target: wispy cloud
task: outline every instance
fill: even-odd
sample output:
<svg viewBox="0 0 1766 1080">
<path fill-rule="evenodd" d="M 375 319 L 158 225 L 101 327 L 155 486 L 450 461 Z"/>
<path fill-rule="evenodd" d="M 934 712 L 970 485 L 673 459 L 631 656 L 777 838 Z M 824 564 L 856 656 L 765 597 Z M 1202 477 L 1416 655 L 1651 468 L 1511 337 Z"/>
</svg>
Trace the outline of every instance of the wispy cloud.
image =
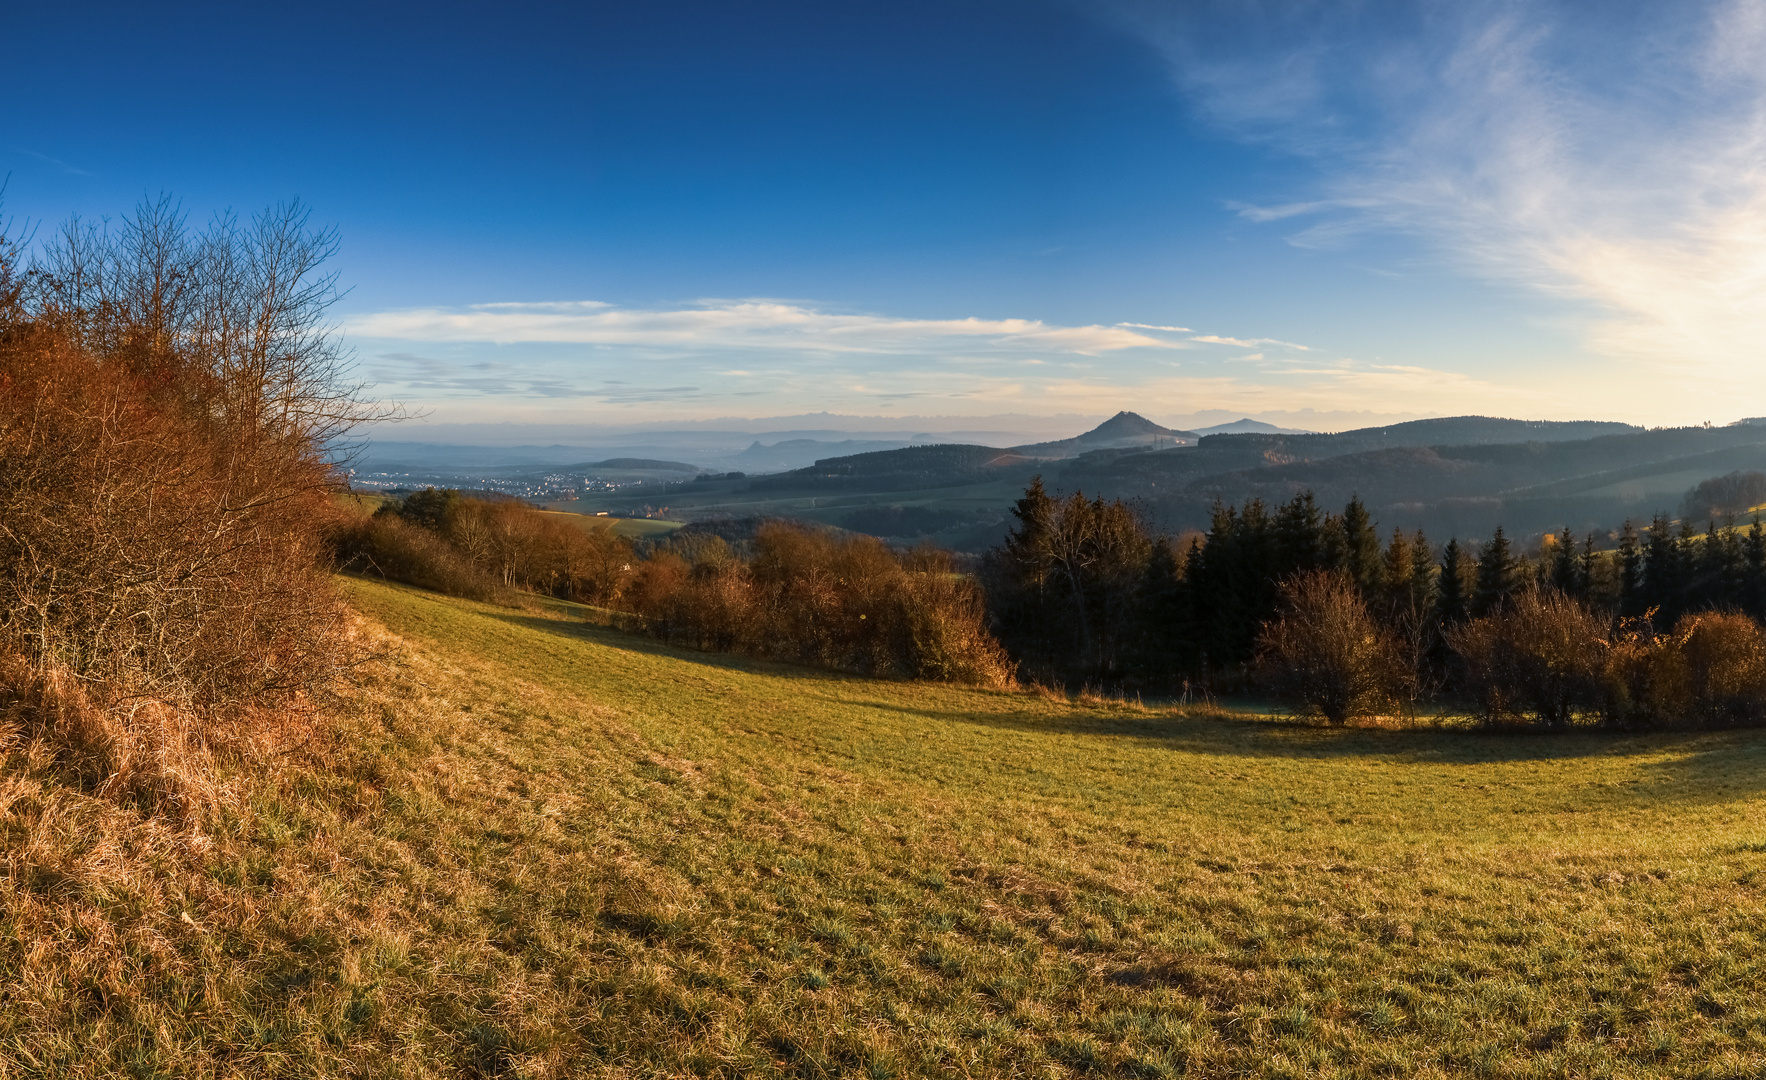
<svg viewBox="0 0 1766 1080">
<path fill-rule="evenodd" d="M 1308 346 L 1269 338 L 1260 338 L 1246 339 L 1214 335 L 1200 335 L 1189 338 L 1192 341 L 1207 344 L 1224 345 L 1242 348 L 1255 348 L 1271 345 L 1301 351 L 1309 351 Z"/>
<path fill-rule="evenodd" d="M 1121 409 L 1177 413 L 1193 411 L 1199 402 L 1244 413 L 1275 408 L 1370 408 L 1389 413 L 1508 411 L 1545 415 L 1544 402 L 1516 397 L 1512 390 L 1449 371 L 1349 359 L 1280 339 L 1204 334 L 1174 324 L 1063 327 L 1038 320 L 940 320 L 831 314 L 805 303 L 742 301 L 663 310 L 636 310 L 598 303 L 508 304 L 379 313 L 350 320 L 352 334 L 398 344 L 367 352 L 365 373 L 387 392 L 455 417 L 462 410 L 506 417 L 557 409 L 605 408 L 622 414 L 715 415 L 759 396 L 784 409 L 892 412 L 910 402 L 967 411 L 983 402 L 1035 412 Z"/>
<path fill-rule="evenodd" d="M 19 152 L 27 156 L 50 165 L 67 174 L 84 177 L 91 177 L 95 174 L 87 170 L 80 168 L 54 157 L 24 148 L 20 148 Z"/>
<path fill-rule="evenodd" d="M 1171 349 L 1181 345 L 1122 326 L 1059 326 L 1032 319 L 910 319 L 826 312 L 805 305 L 763 300 L 706 301 L 692 307 L 659 310 L 623 308 L 599 302 L 482 304 L 460 309 L 420 308 L 366 314 L 346 321 L 346 330 L 361 337 L 426 342 L 550 343 L 643 347 L 688 347 L 706 349 L 798 350 L 829 353 L 917 353 L 952 347 L 1090 355 L 1140 348 Z"/>
<path fill-rule="evenodd" d="M 1114 324 L 1121 327 L 1150 330 L 1173 333 L 1192 333 L 1195 331 L 1185 327 L 1127 322 Z"/>
<path fill-rule="evenodd" d="M 415 394 L 427 400 L 439 398 L 487 400 L 501 398 L 520 398 L 542 400 L 588 400 L 611 404 L 670 402 L 695 399 L 703 395 L 699 386 L 643 386 L 619 379 L 593 379 L 592 374 L 559 372 L 553 366 L 486 361 L 462 363 L 406 352 L 375 354 L 367 365 L 368 375 L 378 384 L 395 387 L 403 394 Z M 743 376 L 748 372 L 728 372 L 724 375 Z"/>
<path fill-rule="evenodd" d="M 1243 219 L 1256 223 L 1264 223 L 1333 210 L 1369 208 L 1373 204 L 1371 199 L 1346 198 L 1287 203 L 1273 206 L 1261 206 L 1235 201 L 1228 201 L 1225 205 Z"/>
<path fill-rule="evenodd" d="M 1760 345 L 1766 333 L 1766 0 L 1705 0 L 1665 5 L 1517 4 L 1493 0 L 1434 5 L 1214 0 L 1172 5 L 1123 0 L 1118 10 L 1174 60 L 1172 69 L 1205 116 L 1237 135 L 1308 158 L 1323 178 L 1313 190 L 1276 205 L 1231 205 L 1248 222 L 1316 219 L 1288 239 L 1301 247 L 1342 247 L 1370 228 L 1419 235 L 1462 269 L 1576 303 L 1588 348 L 1599 356 L 1672 369 L 1688 395 L 1766 392 Z"/>
</svg>

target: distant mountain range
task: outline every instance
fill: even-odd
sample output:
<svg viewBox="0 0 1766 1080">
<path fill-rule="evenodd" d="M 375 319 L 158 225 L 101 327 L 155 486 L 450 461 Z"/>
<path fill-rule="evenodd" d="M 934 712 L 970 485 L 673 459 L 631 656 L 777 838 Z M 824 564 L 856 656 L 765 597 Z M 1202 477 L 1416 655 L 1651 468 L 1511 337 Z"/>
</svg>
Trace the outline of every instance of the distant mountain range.
<svg viewBox="0 0 1766 1080">
<path fill-rule="evenodd" d="M 1481 540 L 1500 523 L 1519 540 L 1564 526 L 1607 535 L 1627 519 L 1646 521 L 1656 511 L 1673 513 L 1687 490 L 1702 481 L 1738 470 L 1766 470 L 1766 423 L 1650 430 L 1623 423 L 1533 421 L 1477 416 L 1435 418 L 1334 433 L 1288 432 L 1249 418 L 1195 432 L 1168 428 L 1126 411 L 1075 437 L 1006 446 L 801 436 L 770 444 L 754 438 L 715 469 L 644 453 L 594 460 L 552 446 L 527 458 L 549 458 L 543 471 L 610 480 L 602 489 L 589 484 L 574 508 L 624 513 L 665 506 L 670 516 L 690 520 L 725 520 L 757 516 L 793 516 L 909 542 L 921 536 L 966 552 L 995 544 L 1009 524 L 1008 509 L 1032 477 L 1040 474 L 1051 491 L 1130 499 L 1165 529 L 1206 528 L 1215 502 L 1239 505 L 1252 498 L 1274 505 L 1308 489 L 1331 511 L 1358 495 L 1385 529 L 1422 527 L 1435 539 Z M 535 475 L 541 468 L 516 464 L 481 469 L 481 475 Z"/>
<path fill-rule="evenodd" d="M 1231 434 L 1311 434 L 1305 429 L 1284 428 L 1249 418 L 1243 418 L 1236 421 L 1195 429 L 1198 435 Z"/>
<path fill-rule="evenodd" d="M 1041 474 L 1051 490 L 1134 500 L 1167 529 L 1205 528 L 1215 501 L 1238 505 L 1253 497 L 1274 505 L 1308 489 L 1330 510 L 1359 495 L 1385 527 L 1424 528 L 1438 538 L 1484 538 L 1499 523 L 1521 538 L 1563 526 L 1606 533 L 1628 518 L 1645 520 L 1657 510 L 1673 512 L 1685 490 L 1702 480 L 1740 469 L 1766 469 L 1766 427 L 1759 425 L 1648 430 L 1624 423 L 1531 421 L 1475 416 L 1438 418 L 1330 434 L 1257 430 L 1207 433 L 1175 431 L 1127 411 L 1077 438 L 1000 448 L 963 444 L 917 446 L 820 459 L 813 466 L 752 480 L 739 493 L 699 484 L 727 510 L 744 499 L 766 501 L 774 511 L 791 504 L 826 523 L 861 529 L 929 535 L 967 551 L 992 544 L 1009 521 L 1003 511 L 1032 475 Z"/>
</svg>

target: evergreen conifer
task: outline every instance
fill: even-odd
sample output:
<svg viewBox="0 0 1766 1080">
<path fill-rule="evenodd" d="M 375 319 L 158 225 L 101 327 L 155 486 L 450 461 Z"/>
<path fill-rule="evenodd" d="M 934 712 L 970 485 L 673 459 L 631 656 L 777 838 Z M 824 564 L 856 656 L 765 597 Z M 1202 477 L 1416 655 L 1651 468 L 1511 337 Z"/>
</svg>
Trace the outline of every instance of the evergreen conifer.
<svg viewBox="0 0 1766 1080">
<path fill-rule="evenodd" d="M 1445 627 L 1465 622 L 1469 614 L 1465 583 L 1465 569 L 1466 557 L 1456 538 L 1452 538 L 1444 548 L 1437 585 L 1437 621 Z"/>
<path fill-rule="evenodd" d="M 1366 599 L 1371 600 L 1378 596 L 1382 572 L 1380 544 L 1368 511 L 1357 495 L 1352 497 L 1339 520 L 1342 540 L 1342 560 L 1344 569 Z"/>
<path fill-rule="evenodd" d="M 1566 596 L 1579 597 L 1585 592 L 1575 541 L 1570 529 L 1566 526 L 1561 531 L 1553 548 L 1549 574 L 1549 583 Z"/>
<path fill-rule="evenodd" d="M 1481 617 L 1499 610 L 1513 592 L 1517 567 L 1510 545 L 1502 527 L 1498 526 L 1489 541 L 1483 546 L 1478 558 L 1475 583 L 1469 606 L 1473 617 Z"/>
</svg>

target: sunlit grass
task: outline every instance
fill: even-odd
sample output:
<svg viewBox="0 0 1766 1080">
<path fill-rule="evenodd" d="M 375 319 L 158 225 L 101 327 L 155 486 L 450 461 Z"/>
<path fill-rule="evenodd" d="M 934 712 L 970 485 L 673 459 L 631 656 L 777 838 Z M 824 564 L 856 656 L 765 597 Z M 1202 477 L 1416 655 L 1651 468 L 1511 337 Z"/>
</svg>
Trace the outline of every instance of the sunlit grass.
<svg viewBox="0 0 1766 1080">
<path fill-rule="evenodd" d="M 561 501 L 547 504 L 548 509 L 541 512 L 563 519 L 583 529 L 609 531 L 616 535 L 635 540 L 652 538 L 666 535 L 681 528 L 686 522 L 665 519 L 600 516 L 592 512 L 585 513 L 575 509 L 558 509 L 562 507 L 574 507 L 578 504 L 573 501 Z"/>
<path fill-rule="evenodd" d="M 1766 1069 L 1766 734 L 1508 737 L 1416 731 L 1327 731 L 1099 702 L 884 682 L 682 652 L 593 627 L 352 580 L 357 607 L 404 642 L 361 692 L 346 746 L 325 750 L 326 765 L 261 763 L 241 775 L 246 807 L 193 839 L 56 787 L 49 762 L 6 760 L 3 825 L 10 853 L 0 908 L 0 1057 L 13 1072 L 47 1075 L 755 1075 L 1756 1076 Z"/>
</svg>

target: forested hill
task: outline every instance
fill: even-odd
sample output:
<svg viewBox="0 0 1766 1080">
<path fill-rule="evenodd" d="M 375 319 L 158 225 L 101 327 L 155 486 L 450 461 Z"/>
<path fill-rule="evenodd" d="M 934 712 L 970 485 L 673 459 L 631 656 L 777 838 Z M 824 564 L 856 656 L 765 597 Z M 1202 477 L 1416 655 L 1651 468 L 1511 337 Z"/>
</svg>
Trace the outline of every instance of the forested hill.
<svg viewBox="0 0 1766 1080">
<path fill-rule="evenodd" d="M 998 448 L 964 444 L 935 444 L 824 459 L 807 468 L 754 479 L 748 489 L 755 492 L 820 491 L 857 493 L 914 490 L 964 485 L 1000 475 L 1015 475 L 1034 462 L 1024 456 Z"/>
<path fill-rule="evenodd" d="M 1643 431 L 1642 427 L 1618 422 L 1588 421 L 1534 421 L 1478 416 L 1432 418 L 1329 434 L 1289 435 L 1281 438 L 1317 441 L 1322 445 L 1371 449 L 1425 445 L 1458 445 L 1530 442 L 1561 442 Z"/>
<path fill-rule="evenodd" d="M 767 476 L 707 479 L 655 496 L 684 518 L 772 516 L 800 517 L 909 543 L 925 538 L 966 553 L 996 545 L 1009 523 L 1009 507 L 1032 477 L 1040 474 L 1050 491 L 1135 500 L 1159 529 L 1207 528 L 1213 503 L 1241 504 L 1252 498 L 1278 505 L 1304 489 L 1334 507 L 1357 495 L 1383 527 L 1421 528 L 1439 538 L 1484 539 L 1501 523 L 1519 542 L 1564 527 L 1607 535 L 1627 520 L 1646 521 L 1657 512 L 1676 513 L 1689 488 L 1732 472 L 1766 471 L 1766 423 L 1649 430 L 1621 423 L 1528 421 L 1474 416 L 1439 418 L 1330 434 L 1262 432 L 1201 435 L 1194 445 L 1160 447 L 1156 441 L 1189 436 L 1124 412 L 1093 431 L 1069 440 L 1002 448 L 970 444 L 924 445 L 824 458 L 811 467 Z M 621 494 L 595 509 L 622 509 Z"/>
<path fill-rule="evenodd" d="M 1144 499 L 1159 517 L 1176 526 L 1202 524 L 1214 500 L 1279 502 L 1308 489 L 1329 505 L 1358 494 L 1384 522 L 1448 534 L 1483 536 L 1499 522 L 1520 534 L 1560 527 L 1611 529 L 1624 519 L 1676 508 L 1682 492 L 1701 480 L 1736 470 L 1766 469 L 1766 427 L 1752 425 L 1646 430 L 1620 425 L 1563 425 L 1533 431 L 1550 436 L 1580 427 L 1617 428 L 1620 433 L 1579 439 L 1392 446 L 1394 429 L 1372 429 L 1333 436 L 1234 435 L 1205 437 L 1196 449 L 1080 459 L 1059 475 L 1061 487 Z M 1421 423 L 1395 426 L 1421 434 L 1457 428 Z M 1501 434 L 1503 421 L 1484 421 L 1487 434 Z M 1475 433 L 1474 424 L 1456 430 Z"/>
</svg>

